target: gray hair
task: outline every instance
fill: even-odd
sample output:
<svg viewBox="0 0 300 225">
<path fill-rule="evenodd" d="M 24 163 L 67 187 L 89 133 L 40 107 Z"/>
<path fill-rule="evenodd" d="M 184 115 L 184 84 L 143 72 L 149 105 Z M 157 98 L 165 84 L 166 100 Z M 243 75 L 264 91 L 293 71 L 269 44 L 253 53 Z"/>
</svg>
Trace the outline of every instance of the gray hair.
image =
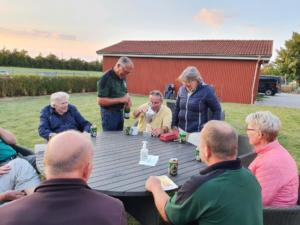
<svg viewBox="0 0 300 225">
<path fill-rule="evenodd" d="M 203 82 L 203 79 L 200 73 L 196 67 L 192 66 L 188 66 L 187 68 L 183 70 L 183 71 L 178 78 L 179 81 L 183 82 L 195 80 L 199 82 L 199 83 Z"/>
<path fill-rule="evenodd" d="M 158 90 L 152 90 L 149 94 L 149 96 L 159 96 L 162 101 L 163 101 L 163 94 Z"/>
<path fill-rule="evenodd" d="M 60 100 L 65 99 L 68 101 L 69 99 L 69 94 L 68 94 L 65 92 L 56 92 L 52 94 L 51 93 L 50 99 L 50 103 L 51 107 L 54 107 L 56 102 Z"/>
<path fill-rule="evenodd" d="M 222 159 L 226 159 L 228 157 L 232 157 L 237 155 L 238 141 L 238 136 L 236 131 L 232 126 L 225 122 L 223 121 L 211 120 L 205 124 L 202 130 L 200 135 L 202 136 L 201 141 L 203 141 L 205 145 L 209 147 L 215 155 Z"/>
<path fill-rule="evenodd" d="M 131 59 L 125 56 L 123 56 L 119 58 L 117 62 L 117 64 L 122 66 L 123 67 L 129 67 L 133 68 L 134 66 L 134 65 Z"/>
<path fill-rule="evenodd" d="M 267 141 L 270 142 L 274 141 L 278 135 L 281 125 L 280 119 L 269 111 L 258 111 L 250 114 L 246 117 L 245 122 L 254 126 L 261 131 Z"/>
</svg>

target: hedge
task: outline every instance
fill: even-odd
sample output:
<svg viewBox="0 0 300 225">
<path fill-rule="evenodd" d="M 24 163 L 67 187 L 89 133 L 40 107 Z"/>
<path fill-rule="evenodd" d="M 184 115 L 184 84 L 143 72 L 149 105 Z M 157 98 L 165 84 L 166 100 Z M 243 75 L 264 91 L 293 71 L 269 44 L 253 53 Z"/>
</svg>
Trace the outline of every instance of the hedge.
<svg viewBox="0 0 300 225">
<path fill-rule="evenodd" d="M 58 91 L 64 91 L 69 93 L 90 92 L 95 92 L 97 88 L 96 82 L 99 78 L 91 76 L 63 76 L 47 77 L 34 75 L 30 76 L 15 75 L 11 76 L 0 77 L 0 97 L 26 96 L 35 96 L 51 94 Z"/>
</svg>

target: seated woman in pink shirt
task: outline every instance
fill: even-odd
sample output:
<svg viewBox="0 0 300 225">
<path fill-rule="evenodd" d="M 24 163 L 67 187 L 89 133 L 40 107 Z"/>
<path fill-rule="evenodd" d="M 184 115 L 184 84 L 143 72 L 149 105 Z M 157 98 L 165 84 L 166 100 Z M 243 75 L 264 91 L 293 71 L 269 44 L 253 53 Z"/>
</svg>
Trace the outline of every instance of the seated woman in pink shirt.
<svg viewBox="0 0 300 225">
<path fill-rule="evenodd" d="M 250 114 L 246 117 L 247 129 L 246 129 L 250 144 L 254 146 L 255 151 L 257 155 L 256 159 L 250 164 L 249 168 L 256 177 L 262 188 L 262 198 L 264 206 L 275 207 L 287 207 L 296 205 L 298 197 L 298 189 L 299 181 L 297 167 L 296 163 L 287 150 L 278 142 L 277 137 L 281 124 L 279 118 L 268 111 L 261 111 Z"/>
</svg>

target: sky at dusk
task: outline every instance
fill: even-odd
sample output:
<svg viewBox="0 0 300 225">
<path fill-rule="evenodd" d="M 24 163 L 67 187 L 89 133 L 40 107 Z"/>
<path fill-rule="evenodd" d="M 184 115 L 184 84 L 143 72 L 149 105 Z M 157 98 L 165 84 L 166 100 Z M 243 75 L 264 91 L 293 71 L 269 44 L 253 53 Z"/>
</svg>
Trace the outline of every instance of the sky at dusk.
<svg viewBox="0 0 300 225">
<path fill-rule="evenodd" d="M 273 60 L 277 49 L 283 46 L 285 41 L 291 38 L 293 32 L 300 32 L 300 1 L 295 0 L 277 1 L 266 0 L 262 1 L 255 0 L 249 1 L 217 0 L 106 0 L 5 0 L 0 0 L 0 48 L 27 50 L 32 57 L 40 53 L 45 56 L 51 53 L 64 58 L 81 58 L 89 61 L 97 59 L 96 51 L 124 40 L 199 40 L 208 39 L 273 40 Z"/>
</svg>

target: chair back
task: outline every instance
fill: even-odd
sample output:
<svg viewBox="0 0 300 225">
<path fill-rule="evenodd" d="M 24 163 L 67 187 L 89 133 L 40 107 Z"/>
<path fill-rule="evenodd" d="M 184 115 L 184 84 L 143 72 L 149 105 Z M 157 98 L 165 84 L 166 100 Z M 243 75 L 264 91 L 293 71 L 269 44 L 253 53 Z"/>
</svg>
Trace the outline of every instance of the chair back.
<svg viewBox="0 0 300 225">
<path fill-rule="evenodd" d="M 300 205 L 298 205 L 294 207 L 282 208 L 264 208 L 263 211 L 263 215 L 264 225 L 299 225 L 300 223 Z"/>
<path fill-rule="evenodd" d="M 166 104 L 170 109 L 172 113 L 173 114 L 174 114 L 175 108 L 175 104 L 177 104 L 173 101 L 167 101 Z"/>
<path fill-rule="evenodd" d="M 16 145 L 10 145 L 15 151 L 23 156 L 25 156 L 34 155 L 33 151 L 29 149 L 19 145 L 15 144 Z"/>
<path fill-rule="evenodd" d="M 238 156 L 253 152 L 253 147 L 250 145 L 248 137 L 244 135 L 240 135 L 239 133 L 238 138 Z"/>
<path fill-rule="evenodd" d="M 297 206 L 293 207 L 281 208 L 270 208 L 268 207 L 263 209 L 263 213 L 264 225 L 299 225 L 300 223 L 300 187 L 299 185 L 298 192 L 298 197 Z M 300 174 L 299 176 L 299 181 L 300 179 Z"/>
<path fill-rule="evenodd" d="M 247 168 L 250 164 L 255 158 L 256 157 L 256 153 L 254 152 L 252 147 L 249 142 L 248 137 L 243 135 L 238 135 L 238 156 L 241 160 L 242 165 Z"/>
</svg>

